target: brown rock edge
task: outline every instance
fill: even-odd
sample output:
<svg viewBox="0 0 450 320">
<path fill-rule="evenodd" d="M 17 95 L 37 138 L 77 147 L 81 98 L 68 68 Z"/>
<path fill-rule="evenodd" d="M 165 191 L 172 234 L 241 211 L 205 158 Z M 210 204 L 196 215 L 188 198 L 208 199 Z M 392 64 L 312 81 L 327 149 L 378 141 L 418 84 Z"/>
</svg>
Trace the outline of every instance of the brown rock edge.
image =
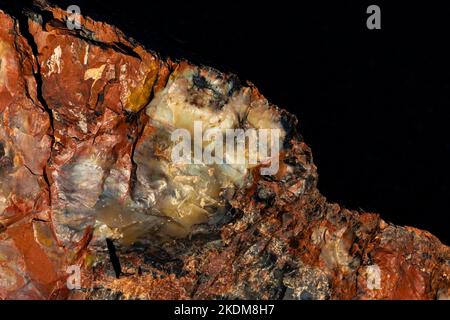
<svg viewBox="0 0 450 320">
<path fill-rule="evenodd" d="M 237 191 L 230 203 L 228 218 L 204 229 L 199 228 L 187 238 L 167 241 L 142 248 L 116 247 L 120 270 L 116 277 L 105 244 L 96 243 L 87 207 L 96 202 L 99 194 L 96 183 L 71 187 L 83 189 L 83 193 L 74 191 L 75 197 L 83 197 L 77 224 L 65 229 L 68 217 L 54 212 L 71 212 L 74 203 L 62 198 L 69 178 L 65 170 L 71 159 L 92 155 L 105 155 L 105 167 L 118 173 L 118 179 L 127 181 L 129 186 L 121 189 L 124 198 L 129 194 L 136 165 L 133 160 L 134 152 L 152 132 L 144 108 L 157 93 L 164 89 L 169 78 L 188 68 L 206 72 L 218 72 L 208 68 L 192 66 L 189 62 L 164 60 L 126 37 L 114 27 L 82 16 L 82 30 L 69 30 L 66 26 L 66 11 L 42 4 L 39 10 L 20 17 L 0 10 L 0 299 L 389 299 L 450 299 L 450 249 L 428 232 L 409 227 L 393 226 L 373 213 L 351 211 L 326 201 L 316 188 L 318 178 L 310 149 L 295 131 L 297 119 L 280 110 L 292 131 L 289 146 L 281 156 L 281 169 L 277 176 L 268 178 L 254 173 L 252 187 Z M 66 287 L 67 269 L 71 265 L 81 265 L 83 289 L 72 291 Z M 267 102 L 253 85 L 247 84 L 252 102 Z M 294 167 L 295 171 L 284 170 L 288 165 Z M 221 75 L 227 81 L 233 78 L 228 75 Z"/>
</svg>

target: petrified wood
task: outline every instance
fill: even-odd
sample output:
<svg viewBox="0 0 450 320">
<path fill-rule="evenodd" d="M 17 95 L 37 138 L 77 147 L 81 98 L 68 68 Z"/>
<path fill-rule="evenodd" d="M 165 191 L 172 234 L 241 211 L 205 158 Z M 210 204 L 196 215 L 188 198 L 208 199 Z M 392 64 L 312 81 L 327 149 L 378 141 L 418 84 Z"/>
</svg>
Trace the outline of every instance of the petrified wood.
<svg viewBox="0 0 450 320">
<path fill-rule="evenodd" d="M 0 11 L 0 299 L 446 299 L 450 298 L 450 249 L 428 232 L 409 227 L 396 226 L 384 221 L 375 213 L 351 211 L 325 200 L 316 187 L 318 177 L 311 151 L 297 131 L 297 118 L 270 104 L 252 84 L 240 82 L 236 76 L 181 61 L 165 60 L 126 37 L 113 26 L 81 16 L 81 30 L 67 28 L 67 12 L 40 2 L 33 11 L 17 12 Z M 279 129 L 282 146 L 279 156 L 279 170 L 274 175 L 261 175 L 259 170 L 267 164 L 233 166 L 208 164 L 181 165 L 171 161 L 172 142 L 169 135 L 177 128 L 191 129 L 198 119 L 215 128 L 234 128 Z M 68 267 L 81 266 L 81 289 L 71 290 L 67 287 Z"/>
</svg>

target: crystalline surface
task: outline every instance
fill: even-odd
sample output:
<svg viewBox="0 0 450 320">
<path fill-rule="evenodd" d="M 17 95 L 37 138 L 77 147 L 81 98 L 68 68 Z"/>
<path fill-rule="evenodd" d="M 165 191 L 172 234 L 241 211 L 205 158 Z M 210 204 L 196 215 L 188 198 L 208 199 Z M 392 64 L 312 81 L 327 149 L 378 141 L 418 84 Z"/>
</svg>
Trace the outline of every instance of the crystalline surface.
<svg viewBox="0 0 450 320">
<path fill-rule="evenodd" d="M 327 202 L 317 189 L 317 172 L 310 149 L 296 132 L 297 121 L 295 117 L 269 103 L 253 85 L 240 82 L 237 77 L 205 67 L 197 67 L 185 61 L 166 61 L 127 38 L 114 27 L 82 17 L 83 30 L 70 30 L 65 27 L 66 11 L 41 4 L 30 14 L 0 12 L 0 298 L 72 299 L 189 299 L 234 298 L 249 299 L 444 299 L 450 296 L 450 249 L 429 233 L 413 228 L 390 225 L 373 213 L 351 211 Z M 83 291 L 69 290 L 66 284 L 67 267 L 80 266 Z M 112 245 L 119 263 L 113 263 Z M 229 129 L 236 135 L 228 140 Z"/>
</svg>

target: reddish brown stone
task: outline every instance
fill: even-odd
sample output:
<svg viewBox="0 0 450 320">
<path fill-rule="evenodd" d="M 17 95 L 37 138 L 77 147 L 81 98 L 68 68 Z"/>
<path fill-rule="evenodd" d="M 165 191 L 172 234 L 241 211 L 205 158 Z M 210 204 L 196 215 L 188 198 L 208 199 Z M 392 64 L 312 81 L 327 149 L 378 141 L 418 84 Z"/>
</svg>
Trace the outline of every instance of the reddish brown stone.
<svg viewBox="0 0 450 320">
<path fill-rule="evenodd" d="M 114 27 L 82 17 L 82 31 L 66 29 L 64 10 L 43 5 L 20 27 L 17 19 L 0 10 L 0 299 L 193 299 L 450 299 L 450 249 L 429 233 L 410 227 L 399 227 L 386 223 L 377 214 L 351 211 L 327 202 L 317 189 L 317 171 L 309 148 L 296 133 L 296 117 L 273 106 L 250 84 L 237 87 L 232 76 L 185 62 L 163 61 L 153 53 L 130 41 Z M 281 151 L 279 172 L 270 178 L 260 175 L 258 166 L 248 170 L 244 184 L 220 194 L 227 204 L 216 204 L 219 214 L 211 214 L 206 221 L 191 223 L 164 214 L 156 215 L 153 209 L 168 210 L 157 201 L 178 189 L 154 184 L 163 175 L 154 169 L 169 164 L 166 130 L 156 122 L 161 115 L 151 110 L 179 97 L 186 105 L 180 121 L 190 116 L 188 105 L 200 113 L 211 109 L 218 117 L 225 107 L 239 114 L 239 107 L 246 107 L 246 125 L 265 128 L 258 117 L 284 123 L 284 139 L 288 147 Z M 66 286 L 67 266 L 81 265 L 82 290 L 69 290 Z M 115 244 L 122 272 L 113 269 L 104 238 Z M 187 225 L 188 237 L 174 229 L 183 223 Z M 39 11 L 45 11 L 53 18 L 43 21 Z M 195 201 L 188 205 L 199 210 Z M 194 186 L 201 190 L 201 181 Z"/>
</svg>

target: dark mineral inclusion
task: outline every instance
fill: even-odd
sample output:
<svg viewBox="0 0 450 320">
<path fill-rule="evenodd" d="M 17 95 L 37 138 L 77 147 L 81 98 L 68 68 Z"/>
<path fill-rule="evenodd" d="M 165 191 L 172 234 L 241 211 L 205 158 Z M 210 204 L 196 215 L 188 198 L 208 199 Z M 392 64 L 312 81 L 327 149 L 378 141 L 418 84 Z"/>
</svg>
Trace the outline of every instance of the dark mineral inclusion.
<svg viewBox="0 0 450 320">
<path fill-rule="evenodd" d="M 270 104 L 252 84 L 241 85 L 235 76 L 182 61 L 163 60 L 126 37 L 112 26 L 81 16 L 81 29 L 68 29 L 66 11 L 40 2 L 32 12 L 0 10 L 0 299 L 422 299 L 448 299 L 450 295 L 450 249 L 428 232 L 389 224 L 373 213 L 351 211 L 326 201 L 317 189 L 317 172 L 310 150 L 296 131 L 296 117 Z M 177 128 L 192 133 L 197 122 L 210 129 L 277 129 L 280 135 L 269 142 L 280 142 L 281 148 L 276 160 L 279 166 L 275 174 L 263 175 L 260 170 L 271 163 L 215 164 L 186 164 L 174 162 L 171 156 L 174 146 L 171 136 Z M 256 153 L 246 145 L 243 153 L 247 160 Z M 209 143 L 193 144 L 203 152 Z"/>
</svg>

